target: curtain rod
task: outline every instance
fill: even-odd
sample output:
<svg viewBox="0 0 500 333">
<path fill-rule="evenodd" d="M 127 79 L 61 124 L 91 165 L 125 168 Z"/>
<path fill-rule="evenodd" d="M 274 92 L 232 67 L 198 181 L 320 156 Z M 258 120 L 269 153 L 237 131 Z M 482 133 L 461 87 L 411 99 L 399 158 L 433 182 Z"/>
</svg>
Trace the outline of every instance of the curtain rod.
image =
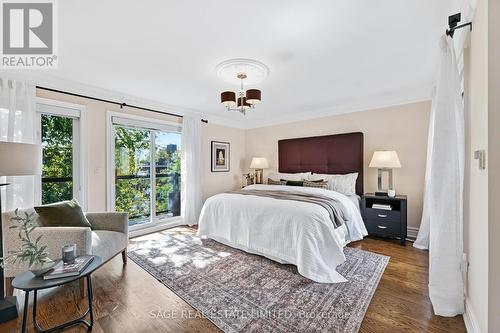
<svg viewBox="0 0 500 333">
<path fill-rule="evenodd" d="M 446 31 L 446 35 L 450 36 L 452 39 L 454 34 L 455 30 L 469 26 L 470 27 L 470 31 L 472 31 L 472 22 L 469 22 L 464 24 L 458 25 L 458 24 L 461 20 L 461 13 L 457 13 L 448 17 L 449 30 L 448 28 Z"/>
<path fill-rule="evenodd" d="M 184 117 L 181 115 L 156 110 L 148 108 L 132 105 L 127 104 L 95 97 L 74 93 L 64 91 L 45 87 L 41 86 L 36 86 L 37 90 L 38 89 L 54 92 L 68 95 L 78 97 L 84 98 L 92 100 L 99 101 L 116 105 L 120 105 L 120 108 L 129 107 L 146 111 L 151 112 L 182 118 Z M 204 119 L 200 119 L 204 123 L 208 123 L 208 120 Z"/>
</svg>

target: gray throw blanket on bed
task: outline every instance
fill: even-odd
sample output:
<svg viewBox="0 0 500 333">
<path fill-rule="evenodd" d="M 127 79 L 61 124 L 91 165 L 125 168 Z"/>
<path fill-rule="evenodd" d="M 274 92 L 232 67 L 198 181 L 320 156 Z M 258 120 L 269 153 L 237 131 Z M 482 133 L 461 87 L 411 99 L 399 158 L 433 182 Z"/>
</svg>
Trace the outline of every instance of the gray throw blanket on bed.
<svg viewBox="0 0 500 333">
<path fill-rule="evenodd" d="M 335 228 L 337 228 L 344 224 L 346 216 L 343 204 L 336 199 L 324 196 L 313 194 L 300 192 L 256 190 L 241 190 L 230 192 L 231 193 L 245 195 L 250 195 L 262 197 L 266 197 L 283 200 L 290 200 L 311 203 L 316 204 L 326 209 Z"/>
</svg>

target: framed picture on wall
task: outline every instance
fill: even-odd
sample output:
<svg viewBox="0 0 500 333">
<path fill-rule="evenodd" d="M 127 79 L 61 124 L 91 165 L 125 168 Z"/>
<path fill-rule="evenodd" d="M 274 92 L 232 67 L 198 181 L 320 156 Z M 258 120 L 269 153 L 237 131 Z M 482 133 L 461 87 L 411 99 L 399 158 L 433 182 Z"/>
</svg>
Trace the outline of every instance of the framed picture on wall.
<svg viewBox="0 0 500 333">
<path fill-rule="evenodd" d="M 211 141 L 211 172 L 230 172 L 230 143 L 225 142 Z"/>
</svg>

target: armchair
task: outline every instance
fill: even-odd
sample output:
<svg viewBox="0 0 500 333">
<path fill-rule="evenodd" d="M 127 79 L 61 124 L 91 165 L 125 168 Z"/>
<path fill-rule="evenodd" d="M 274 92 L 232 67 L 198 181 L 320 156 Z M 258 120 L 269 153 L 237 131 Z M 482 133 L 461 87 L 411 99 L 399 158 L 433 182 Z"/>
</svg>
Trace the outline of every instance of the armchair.
<svg viewBox="0 0 500 333">
<path fill-rule="evenodd" d="M 121 252 L 123 263 L 126 264 L 127 259 L 126 250 L 128 243 L 128 213 L 87 213 L 86 216 L 92 227 L 92 229 L 85 227 L 38 227 L 32 232 L 35 237 L 42 235 L 40 242 L 41 245 L 47 245 L 47 252 L 50 259 L 59 259 L 61 256 L 61 249 L 64 244 L 77 244 L 77 255 L 91 254 L 100 256 L 104 262 L 108 261 Z M 11 219 L 15 216 L 13 212 L 3 213 L 3 228 L 4 252 L 5 254 L 10 250 L 19 248 L 21 244 L 20 240 L 16 231 L 8 227 L 12 225 Z M 4 272 L 6 279 L 6 294 L 11 296 L 13 291 L 11 285 L 13 278 L 28 269 L 27 265 L 20 264 L 15 266 L 6 266 Z M 33 212 L 33 209 L 28 209 L 28 213 Z M 19 214 L 25 214 L 20 209 Z M 36 212 L 34 217 L 38 218 Z"/>
</svg>

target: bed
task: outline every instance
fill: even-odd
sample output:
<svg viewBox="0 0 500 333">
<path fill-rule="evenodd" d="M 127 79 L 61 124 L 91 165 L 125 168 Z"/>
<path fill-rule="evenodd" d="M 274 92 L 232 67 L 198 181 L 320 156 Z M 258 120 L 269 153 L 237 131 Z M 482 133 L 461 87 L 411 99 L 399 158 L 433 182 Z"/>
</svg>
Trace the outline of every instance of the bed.
<svg viewBox="0 0 500 333">
<path fill-rule="evenodd" d="M 336 267 L 345 261 L 343 249 L 349 242 L 362 239 L 367 233 L 359 209 L 359 197 L 363 192 L 363 133 L 348 133 L 344 134 L 316 137 L 280 140 L 278 144 L 279 173 L 295 173 L 310 172 L 320 174 L 339 174 L 358 173 L 355 188 L 356 192 L 349 196 L 338 192 L 321 188 L 289 186 L 285 185 L 253 185 L 245 187 L 242 191 L 248 193 L 263 193 L 263 196 L 232 192 L 218 194 L 207 199 L 202 209 L 199 221 L 198 236 L 207 237 L 229 246 L 266 257 L 279 263 L 296 265 L 300 274 L 314 281 L 324 283 L 333 283 L 346 282 L 345 278 L 336 271 Z M 336 203 L 342 209 L 343 223 L 336 225 L 332 221 L 331 213 L 325 207 L 308 201 L 279 199 L 266 196 L 271 193 L 281 193 L 285 195 L 319 197 Z"/>
</svg>

